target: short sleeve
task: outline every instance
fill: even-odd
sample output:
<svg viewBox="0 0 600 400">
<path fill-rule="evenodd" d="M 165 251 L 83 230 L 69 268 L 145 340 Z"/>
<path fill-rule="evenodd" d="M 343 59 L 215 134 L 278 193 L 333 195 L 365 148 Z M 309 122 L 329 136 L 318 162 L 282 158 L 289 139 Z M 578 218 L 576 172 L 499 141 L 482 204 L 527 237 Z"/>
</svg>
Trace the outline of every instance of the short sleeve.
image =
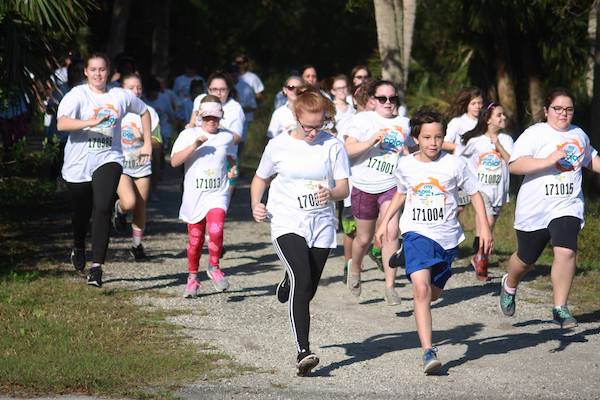
<svg viewBox="0 0 600 400">
<path fill-rule="evenodd" d="M 273 146 L 274 141 L 269 141 L 266 146 L 262 156 L 258 167 L 256 171 L 256 176 L 263 179 L 268 179 L 276 173 L 275 166 L 272 156 L 274 149 L 274 144 Z"/>
<path fill-rule="evenodd" d="M 199 111 L 200 107 L 200 103 L 202 99 L 203 98 L 207 95 L 205 94 L 200 94 L 194 99 L 193 104 L 193 111 Z"/>
<path fill-rule="evenodd" d="M 151 125 L 152 131 L 156 131 L 155 130 L 159 125 L 160 119 L 156 111 L 153 107 L 147 105 L 146 107 L 150 114 L 151 120 Z"/>
<path fill-rule="evenodd" d="M 536 153 L 539 141 L 536 142 L 535 137 L 535 131 L 529 128 L 523 132 L 515 142 L 512 149 L 511 157 L 509 162 L 512 162 L 522 157 L 533 157 Z"/>
<path fill-rule="evenodd" d="M 474 174 L 468 167 L 466 162 L 463 158 L 456 157 L 457 167 L 457 186 L 462 188 L 468 195 L 472 195 L 479 191 L 479 183 L 476 176 Z"/>
<path fill-rule="evenodd" d="M 510 135 L 506 134 L 501 134 L 500 136 L 499 134 L 499 139 L 500 143 L 505 150 L 509 155 L 511 155 L 513 151 L 514 141 Z"/>
<path fill-rule="evenodd" d="M 459 119 L 457 118 L 453 118 L 448 124 L 446 131 L 446 134 L 444 138 L 444 142 L 453 143 L 455 143 L 457 139 L 458 135 L 459 125 Z"/>
<path fill-rule="evenodd" d="M 333 179 L 336 180 L 348 178 L 350 175 L 350 170 L 348 156 L 341 142 L 336 139 L 332 139 L 337 141 L 332 147 L 332 151 L 330 153 L 330 162 L 333 167 Z"/>
<path fill-rule="evenodd" d="M 267 130 L 267 137 L 271 138 L 271 139 L 275 137 L 280 130 L 281 129 L 281 125 L 279 121 L 277 109 L 273 114 Z"/>
<path fill-rule="evenodd" d="M 227 129 L 240 136 L 243 134 L 243 128 L 245 121 L 245 116 L 243 110 L 240 105 L 236 101 L 236 107 L 232 107 L 233 110 L 225 110 L 225 114 L 230 111 L 235 115 L 231 116 L 227 116 L 227 124 L 224 124 Z"/>
<path fill-rule="evenodd" d="M 359 118 L 352 118 L 347 125 L 346 133 L 347 131 L 346 137 L 349 138 L 351 137 L 357 139 L 355 140 L 361 141 L 364 139 L 365 131 Z"/>
<path fill-rule="evenodd" d="M 409 184 L 403 171 L 407 168 L 403 165 L 403 157 L 399 162 L 394 171 L 394 175 L 396 179 L 397 183 L 397 192 L 403 194 L 407 193 L 409 188 Z M 407 157 L 413 157 L 412 156 Z"/>
<path fill-rule="evenodd" d="M 144 113 L 147 109 L 145 103 L 128 90 L 124 90 L 126 98 L 127 104 L 127 111 L 140 115 Z"/>
<path fill-rule="evenodd" d="M 195 140 L 196 136 L 193 128 L 190 129 L 186 129 L 181 132 L 178 136 L 175 142 L 172 147 L 171 156 L 181 151 L 192 144 Z"/>
<path fill-rule="evenodd" d="M 80 108 L 81 106 L 76 90 L 72 90 L 66 94 L 60 102 L 58 108 L 57 114 L 57 118 L 64 116 L 69 118 L 76 119 L 80 118 Z"/>
</svg>

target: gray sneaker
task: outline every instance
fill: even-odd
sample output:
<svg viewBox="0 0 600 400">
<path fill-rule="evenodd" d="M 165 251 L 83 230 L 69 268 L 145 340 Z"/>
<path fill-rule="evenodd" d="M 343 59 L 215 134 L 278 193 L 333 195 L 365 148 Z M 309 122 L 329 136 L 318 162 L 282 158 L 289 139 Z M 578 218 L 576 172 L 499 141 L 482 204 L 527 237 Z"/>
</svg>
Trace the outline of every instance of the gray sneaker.
<svg viewBox="0 0 600 400">
<path fill-rule="evenodd" d="M 386 287 L 384 293 L 384 298 L 387 304 L 387 305 L 392 306 L 401 304 L 401 299 L 394 287 L 390 288 Z"/>
<path fill-rule="evenodd" d="M 566 305 L 562 306 L 554 307 L 552 311 L 553 313 L 553 319 L 555 323 L 559 324 L 562 328 L 566 329 L 576 327 L 578 324 L 576 319 L 572 315 L 568 309 Z"/>
<path fill-rule="evenodd" d="M 510 294 L 504 289 L 506 280 L 509 274 L 505 274 L 502 278 L 501 283 L 501 289 L 499 299 L 500 307 L 505 316 L 514 316 L 516 308 L 516 303 L 515 296 L 517 295 Z"/>
<path fill-rule="evenodd" d="M 209 266 L 208 271 L 207 269 L 207 274 L 211 280 L 215 289 L 216 290 L 221 292 L 226 291 L 229 287 L 229 282 L 220 268 L 216 266 Z"/>
<path fill-rule="evenodd" d="M 359 297 L 361 293 L 361 288 L 360 275 L 354 275 L 350 270 L 350 265 L 349 263 L 347 278 L 347 286 L 353 296 L 354 295 L 355 297 Z"/>
<path fill-rule="evenodd" d="M 433 347 L 428 349 L 424 351 L 423 357 L 424 373 L 428 375 L 437 373 L 440 369 L 442 364 L 437 357 L 437 348 Z"/>
</svg>

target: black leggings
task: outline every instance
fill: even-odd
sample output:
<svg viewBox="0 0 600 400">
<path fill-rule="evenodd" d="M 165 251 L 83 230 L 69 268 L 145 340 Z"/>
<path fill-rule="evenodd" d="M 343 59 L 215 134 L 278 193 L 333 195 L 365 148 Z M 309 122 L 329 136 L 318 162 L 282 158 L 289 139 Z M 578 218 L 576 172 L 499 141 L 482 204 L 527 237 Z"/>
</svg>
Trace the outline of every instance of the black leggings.
<svg viewBox="0 0 600 400">
<path fill-rule="evenodd" d="M 273 243 L 276 251 L 288 274 L 290 285 L 290 295 L 288 305 L 290 322 L 295 339 L 298 352 L 309 349 L 309 340 L 310 318 L 309 304 L 316 292 L 322 272 L 330 252 L 330 248 L 309 248 L 304 238 L 295 234 L 286 234 L 275 239 Z"/>
<path fill-rule="evenodd" d="M 122 167 L 118 163 L 112 162 L 101 166 L 93 173 L 91 182 L 75 183 L 68 183 L 71 201 L 74 248 L 85 249 L 85 240 L 90 216 L 92 216 L 92 230 L 91 234 L 92 244 L 92 262 L 100 264 L 104 263 L 108 245 L 110 230 L 110 221 L 114 198 L 122 171 Z"/>
</svg>

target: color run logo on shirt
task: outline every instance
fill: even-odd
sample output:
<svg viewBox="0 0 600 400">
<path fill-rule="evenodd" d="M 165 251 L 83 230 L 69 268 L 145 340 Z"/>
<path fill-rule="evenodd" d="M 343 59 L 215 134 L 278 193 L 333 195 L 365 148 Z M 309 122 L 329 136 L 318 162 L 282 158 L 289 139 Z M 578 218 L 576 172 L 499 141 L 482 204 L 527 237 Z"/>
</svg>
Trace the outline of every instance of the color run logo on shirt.
<svg viewBox="0 0 600 400">
<path fill-rule="evenodd" d="M 556 164 L 556 168 L 561 171 L 571 171 L 575 169 L 580 164 L 580 160 L 583 155 L 584 149 L 577 140 L 573 139 L 568 141 L 561 144 L 557 145 L 557 149 L 565 152 L 567 156 L 559 160 Z"/>
<path fill-rule="evenodd" d="M 118 110 L 111 104 L 107 104 L 105 105 L 94 109 L 94 114 L 96 118 L 101 118 L 107 116 L 109 118 L 101 123 L 96 127 L 103 128 L 108 128 L 115 127 L 119 114 Z"/>
<path fill-rule="evenodd" d="M 134 121 L 130 123 L 126 123 L 121 125 L 122 144 L 127 145 L 132 145 L 139 141 L 134 132 L 136 128 L 141 134 L 141 130 Z"/>
<path fill-rule="evenodd" d="M 484 168 L 489 171 L 493 171 L 499 169 L 502 163 L 500 155 L 497 151 L 493 150 L 493 151 L 482 154 L 479 159 L 479 166 Z"/>
<path fill-rule="evenodd" d="M 428 176 L 429 182 L 420 183 L 413 188 L 414 193 L 420 200 L 425 206 L 430 206 L 439 203 L 440 199 L 445 204 L 446 192 L 445 187 L 436 179 Z"/>
<path fill-rule="evenodd" d="M 381 131 L 385 133 L 384 140 L 380 143 L 380 147 L 383 151 L 388 152 L 393 152 L 400 153 L 405 145 L 406 139 L 406 135 L 403 131 L 402 127 L 398 126 L 394 126 L 391 128 L 386 128 Z"/>
</svg>

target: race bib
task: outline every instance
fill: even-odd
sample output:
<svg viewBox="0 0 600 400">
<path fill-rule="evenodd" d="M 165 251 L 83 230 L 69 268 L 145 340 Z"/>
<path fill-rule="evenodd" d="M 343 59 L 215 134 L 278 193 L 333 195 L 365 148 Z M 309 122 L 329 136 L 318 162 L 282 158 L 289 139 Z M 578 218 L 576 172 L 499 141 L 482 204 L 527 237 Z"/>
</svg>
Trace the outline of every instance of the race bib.
<svg viewBox="0 0 600 400">
<path fill-rule="evenodd" d="M 492 152 L 485 153 L 480 156 L 477 171 L 478 181 L 485 185 L 490 185 L 494 186 L 499 184 L 501 180 L 502 176 L 502 161 L 499 154 L 495 151 L 490 151 Z"/>
<path fill-rule="evenodd" d="M 394 163 L 396 157 L 388 154 L 384 154 L 379 156 L 371 157 L 367 161 L 367 167 L 376 171 L 379 173 L 387 175 L 392 175 L 395 167 L 395 161 Z"/>
<path fill-rule="evenodd" d="M 551 175 L 544 177 L 543 193 L 546 197 L 557 198 L 566 198 L 571 197 L 574 192 L 575 181 L 574 183 L 573 179 L 574 177 L 572 173 L 560 173 L 562 174 Z"/>
<path fill-rule="evenodd" d="M 411 194 L 412 217 L 412 221 L 417 224 L 430 225 L 435 225 L 444 221 L 445 215 L 445 188 L 436 179 L 430 178 L 430 182 L 417 185 Z"/>
<path fill-rule="evenodd" d="M 95 153 L 104 151 L 110 149 L 112 146 L 112 136 L 106 136 L 102 134 L 92 131 L 88 132 L 88 150 Z"/>
<path fill-rule="evenodd" d="M 298 208 L 308 211 L 327 207 L 328 203 L 320 204 L 318 200 L 318 195 L 319 185 L 323 187 L 328 187 L 327 183 L 323 181 L 307 180 L 301 180 L 292 182 L 291 186 L 293 190 L 294 196 L 296 199 Z"/>
<path fill-rule="evenodd" d="M 202 192 L 207 192 L 219 190 L 226 181 L 222 176 L 217 176 L 217 172 L 212 169 L 200 170 L 200 172 L 195 179 L 195 188 Z"/>
<path fill-rule="evenodd" d="M 137 151 L 130 151 L 124 153 L 125 160 L 124 163 L 124 168 L 128 168 L 131 169 L 139 167 L 142 165 L 139 160 L 139 152 Z"/>
</svg>

